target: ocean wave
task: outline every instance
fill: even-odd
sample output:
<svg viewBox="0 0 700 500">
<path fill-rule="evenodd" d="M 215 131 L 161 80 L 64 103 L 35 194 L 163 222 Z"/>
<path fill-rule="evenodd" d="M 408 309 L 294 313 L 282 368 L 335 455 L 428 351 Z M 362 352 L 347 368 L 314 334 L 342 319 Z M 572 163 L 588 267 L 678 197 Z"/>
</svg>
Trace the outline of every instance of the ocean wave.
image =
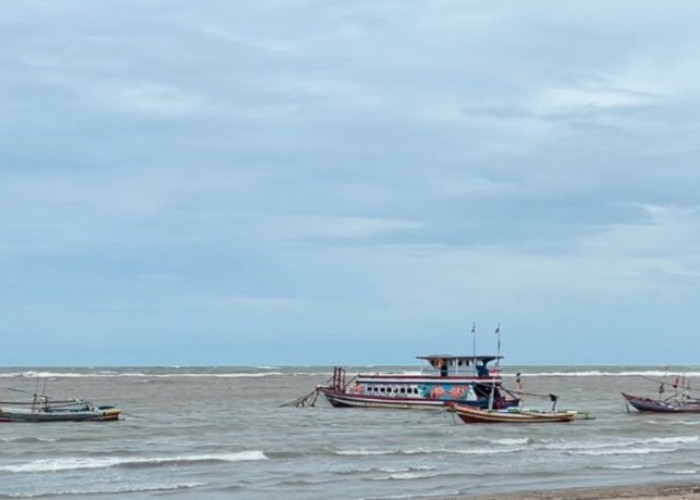
<svg viewBox="0 0 700 500">
<path fill-rule="evenodd" d="M 589 440 L 576 440 L 544 441 L 534 444 L 533 449 L 558 450 L 568 451 L 585 450 L 608 449 L 624 449 L 630 447 L 636 447 L 647 444 L 680 444 L 695 443 L 700 441 L 700 436 L 694 435 L 686 436 L 663 436 L 649 437 L 627 438 L 619 438 L 611 442 L 609 439 L 603 440 L 587 439 Z"/>
<path fill-rule="evenodd" d="M 608 464 L 610 465 L 605 465 L 593 467 L 587 467 L 590 469 L 596 469 L 603 468 L 601 469 L 622 470 L 639 470 L 650 467 L 645 465 L 637 464 Z"/>
<path fill-rule="evenodd" d="M 418 472 L 434 471 L 439 468 L 435 466 L 419 466 L 391 467 L 376 467 L 346 470 L 337 472 L 334 473 L 341 476 L 350 475 L 354 476 L 360 474 L 396 474 Z"/>
<path fill-rule="evenodd" d="M 30 436 L 16 436 L 12 437 L 6 437 L 0 438 L 0 442 L 9 443 L 29 443 L 52 442 L 56 442 L 60 440 L 60 438 L 53 438 Z"/>
<path fill-rule="evenodd" d="M 700 471 L 699 469 L 668 469 L 666 470 L 662 470 L 661 472 L 662 474 L 675 475 L 695 475 L 699 473 Z"/>
<path fill-rule="evenodd" d="M 47 496 L 53 497 L 58 496 L 78 496 L 108 494 L 139 493 L 180 490 L 189 489 L 205 486 L 207 483 L 197 482 L 189 482 L 185 483 L 160 484 L 146 485 L 126 485 L 120 486 L 88 487 L 83 487 L 72 489 L 57 490 L 54 488 L 32 492 L 10 493 L 3 495 L 9 498 L 37 498 Z"/>
<path fill-rule="evenodd" d="M 360 449 L 356 450 L 336 450 L 334 453 L 341 456 L 373 456 L 384 455 L 399 454 L 402 452 L 399 450 L 373 450 Z"/>
<path fill-rule="evenodd" d="M 673 376 L 677 374 L 682 374 L 688 377 L 700 377 L 700 372 L 670 371 L 648 370 L 624 370 L 620 371 L 610 370 L 593 370 L 571 371 L 540 371 L 530 373 L 524 370 L 519 372 L 522 378 L 529 377 L 600 377 L 604 376 L 627 377 L 634 377 L 641 376 L 662 378 Z M 502 373 L 502 377 L 516 377 L 515 373 Z"/>
<path fill-rule="evenodd" d="M 296 478 L 294 479 L 287 479 L 280 481 L 276 483 L 277 486 L 286 487 L 302 487 L 319 485 L 333 483 L 335 482 L 335 480 L 329 479 L 312 479 Z"/>
<path fill-rule="evenodd" d="M 642 438 L 638 441 L 644 442 L 648 442 L 665 444 L 678 443 L 694 443 L 700 441 L 700 436 L 696 435 L 686 436 L 664 437 L 658 437 Z"/>
<path fill-rule="evenodd" d="M 0 378 L 33 378 L 46 379 L 69 378 L 252 378 L 286 376 L 323 376 L 328 374 L 315 372 L 303 373 L 287 373 L 279 371 L 261 372 L 241 372 L 219 373 L 198 373 L 194 372 L 184 373 L 160 373 L 138 372 L 114 372 L 110 371 L 98 372 L 53 372 L 25 371 L 23 372 L 4 372 L 0 373 Z"/>
<path fill-rule="evenodd" d="M 19 473 L 34 472 L 52 472 L 83 469 L 97 469 L 115 467 L 136 467 L 170 465 L 178 465 L 208 462 L 233 462 L 266 460 L 267 456 L 261 450 L 252 450 L 234 453 L 220 454 L 187 455 L 137 458 L 131 457 L 110 457 L 96 458 L 74 457 L 35 460 L 27 463 L 11 464 L 0 467 L 0 471 Z"/>
<path fill-rule="evenodd" d="M 423 448 L 390 450 L 368 449 L 344 450 L 336 450 L 333 454 L 344 456 L 359 456 L 408 455 L 419 455 L 423 454 L 427 455 L 436 454 L 447 455 L 445 454 L 468 455 L 488 455 L 524 451 L 526 447 L 517 447 L 513 446 L 503 447 L 498 447 L 488 446 L 490 447 L 468 448 L 451 448 L 429 449 Z"/>
<path fill-rule="evenodd" d="M 410 471 L 405 472 L 400 472 L 394 473 L 379 477 L 374 478 L 370 479 L 374 481 L 399 480 L 408 480 L 425 479 L 437 477 L 443 475 L 438 472 L 428 472 Z"/>
<path fill-rule="evenodd" d="M 527 437 L 521 438 L 506 438 L 487 440 L 492 443 L 503 445 L 523 445 L 531 443 L 533 441 Z"/>
<path fill-rule="evenodd" d="M 472 448 L 449 450 L 442 450 L 441 453 L 450 453 L 464 455 L 489 455 L 507 453 L 514 453 L 524 451 L 528 448 L 522 447 L 506 447 L 504 448 Z"/>
<path fill-rule="evenodd" d="M 578 450 L 570 450 L 565 453 L 571 455 L 598 456 L 629 455 L 644 455 L 660 453 L 671 453 L 677 451 L 679 448 L 664 448 L 642 447 L 638 447 L 636 448 L 607 448 L 609 449 L 602 448 L 591 450 L 586 450 L 582 449 Z"/>
</svg>

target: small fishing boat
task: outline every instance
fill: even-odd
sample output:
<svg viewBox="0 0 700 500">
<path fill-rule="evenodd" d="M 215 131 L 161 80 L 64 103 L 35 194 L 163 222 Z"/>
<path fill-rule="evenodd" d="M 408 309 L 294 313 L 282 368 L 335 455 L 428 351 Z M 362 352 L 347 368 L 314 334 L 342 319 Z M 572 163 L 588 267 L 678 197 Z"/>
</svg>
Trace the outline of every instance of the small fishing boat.
<svg viewBox="0 0 700 500">
<path fill-rule="evenodd" d="M 653 399 L 645 397 L 622 393 L 623 397 L 627 403 L 638 411 L 643 412 L 678 413 L 700 413 L 700 399 L 687 397 L 686 398 L 673 396 L 665 399 Z"/>
<path fill-rule="evenodd" d="M 94 406 L 82 403 L 73 408 L 56 408 L 50 407 L 46 409 L 7 409 L 4 407 L 0 408 L 0 423 L 18 422 L 29 423 L 58 422 L 77 422 L 90 421 L 94 422 L 115 421 L 119 419 L 121 410 L 113 406 Z"/>
<path fill-rule="evenodd" d="M 656 399 L 624 393 L 622 395 L 627 405 L 628 411 L 630 406 L 640 412 L 677 413 L 700 413 L 700 399 L 691 396 L 691 387 L 685 375 L 674 375 L 669 383 L 666 379 L 654 381 L 660 384 L 658 390 L 659 395 Z M 667 384 L 671 386 L 673 393 L 667 397 L 663 397 L 666 391 Z"/>
<path fill-rule="evenodd" d="M 113 405 L 95 405 L 88 401 L 81 399 L 59 400 L 51 398 L 43 394 L 34 393 L 31 401 L 0 401 L 0 423 L 14 422 L 19 423 L 70 422 L 82 422 L 89 421 L 94 422 L 115 421 L 120 419 L 121 410 Z M 5 387 L 7 389 L 19 392 L 31 392 L 20 389 Z"/>
<path fill-rule="evenodd" d="M 544 411 L 540 410 L 534 411 L 530 411 L 517 408 L 499 409 L 482 409 L 471 406 L 452 403 L 448 405 L 447 410 L 454 414 L 467 424 L 480 423 L 555 423 L 570 422 L 576 419 L 576 412 L 570 411 Z"/>
</svg>

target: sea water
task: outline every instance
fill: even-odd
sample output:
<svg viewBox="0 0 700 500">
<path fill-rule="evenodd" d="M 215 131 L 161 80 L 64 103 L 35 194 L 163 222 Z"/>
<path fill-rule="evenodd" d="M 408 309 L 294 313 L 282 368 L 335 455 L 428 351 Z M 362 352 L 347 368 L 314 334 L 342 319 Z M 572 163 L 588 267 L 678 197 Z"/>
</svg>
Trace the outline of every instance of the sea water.
<svg viewBox="0 0 700 500">
<path fill-rule="evenodd" d="M 333 368 L 327 367 L 0 368 L 0 385 L 45 393 L 58 398 L 85 397 L 97 404 L 117 404 L 124 412 L 120 422 L 86 423 L 0 424 L 0 498 L 101 498 L 118 499 L 165 498 L 278 499 L 384 499 L 439 498 L 557 487 L 632 484 L 672 480 L 693 480 L 700 474 L 700 414 L 628 414 L 620 391 L 655 395 L 665 370 L 657 367 L 504 367 L 504 386 L 515 389 L 515 374 L 521 371 L 527 407 L 546 409 L 551 406 L 547 394 L 559 395 L 558 408 L 590 411 L 597 418 L 565 424 L 493 425 L 463 425 L 445 411 L 403 410 L 333 409 L 320 397 L 315 407 L 280 407 L 328 380 Z M 414 373 L 418 367 L 350 367 L 348 371 Z M 699 367 L 675 367 L 671 371 L 688 374 L 691 385 L 700 375 Z M 3 390 L 1 400 L 23 396 Z"/>
</svg>

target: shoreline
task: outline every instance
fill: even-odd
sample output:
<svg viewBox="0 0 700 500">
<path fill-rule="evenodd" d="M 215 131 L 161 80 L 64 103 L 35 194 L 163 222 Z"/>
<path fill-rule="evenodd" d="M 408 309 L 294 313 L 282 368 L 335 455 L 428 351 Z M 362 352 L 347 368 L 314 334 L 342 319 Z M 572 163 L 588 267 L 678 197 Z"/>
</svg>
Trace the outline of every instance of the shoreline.
<svg viewBox="0 0 700 500">
<path fill-rule="evenodd" d="M 628 499 L 651 500 L 700 500 L 700 478 L 696 481 L 668 482 L 615 486 L 607 486 L 577 487 L 547 490 L 530 490 L 479 495 L 459 495 L 456 500 L 604 500 L 619 500 Z"/>
</svg>

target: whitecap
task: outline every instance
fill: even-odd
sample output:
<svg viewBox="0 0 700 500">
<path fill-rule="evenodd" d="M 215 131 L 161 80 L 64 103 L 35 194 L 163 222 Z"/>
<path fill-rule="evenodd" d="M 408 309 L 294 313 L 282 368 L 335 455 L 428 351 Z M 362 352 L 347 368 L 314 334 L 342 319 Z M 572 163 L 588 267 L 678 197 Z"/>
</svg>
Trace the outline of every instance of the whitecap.
<svg viewBox="0 0 700 500">
<path fill-rule="evenodd" d="M 158 456 L 138 458 L 128 457 L 103 457 L 99 458 L 79 457 L 68 457 L 49 459 L 40 459 L 25 463 L 11 464 L 0 467 L 0 471 L 15 472 L 52 472 L 68 470 L 109 468 L 114 466 L 143 465 L 158 465 L 172 463 L 193 463 L 205 461 L 219 461 L 232 462 L 266 460 L 266 455 L 260 449 L 240 452 L 221 454 L 184 455 L 166 456 Z"/>
</svg>

